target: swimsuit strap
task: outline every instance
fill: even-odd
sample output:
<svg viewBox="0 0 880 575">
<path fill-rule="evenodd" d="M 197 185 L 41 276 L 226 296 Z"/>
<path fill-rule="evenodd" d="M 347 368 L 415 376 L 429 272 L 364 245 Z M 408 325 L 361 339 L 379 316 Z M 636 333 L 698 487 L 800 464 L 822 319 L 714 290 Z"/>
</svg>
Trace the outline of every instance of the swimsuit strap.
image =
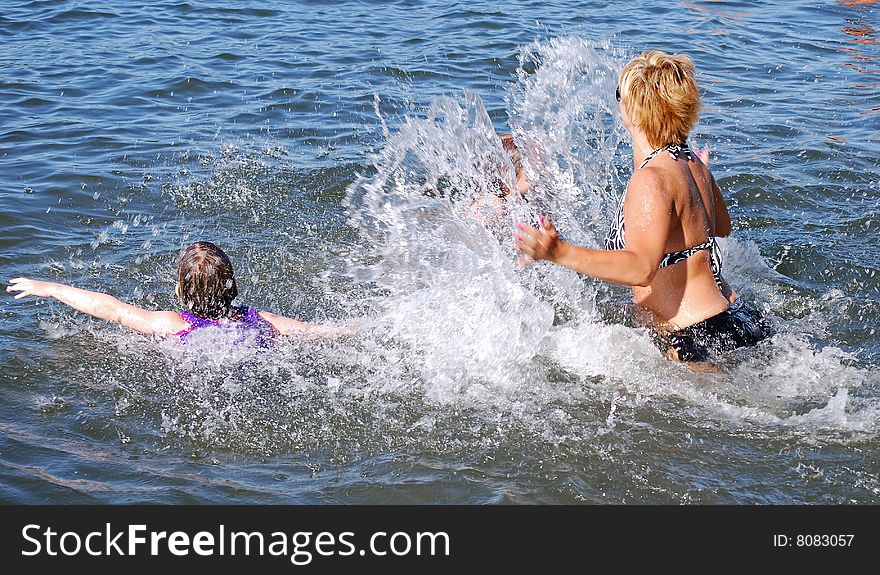
<svg viewBox="0 0 880 575">
<path fill-rule="evenodd" d="M 683 250 L 665 254 L 658 267 L 662 268 L 670 266 L 685 260 L 698 252 L 705 250 L 710 250 L 714 247 L 715 239 L 714 237 L 710 236 L 705 242 Z"/>
<path fill-rule="evenodd" d="M 654 150 L 650 153 L 648 155 L 639 167 L 638 169 L 642 169 L 658 154 L 667 146 L 661 146 Z"/>
<path fill-rule="evenodd" d="M 684 154 L 689 160 L 693 160 L 693 155 L 687 143 L 684 142 L 679 144 L 669 144 L 659 147 L 651 152 L 645 159 L 639 167 L 638 169 L 642 169 L 657 155 L 663 150 L 667 151 L 673 160 L 677 160 Z"/>
<path fill-rule="evenodd" d="M 723 282 L 721 274 L 722 260 L 720 250 L 715 236 L 709 236 L 705 242 L 684 250 L 665 254 L 658 267 L 663 268 L 680 262 L 703 250 L 709 250 L 709 255 L 710 267 L 713 278 L 719 290 L 723 291 Z"/>
<path fill-rule="evenodd" d="M 688 160 L 694 160 L 693 154 L 686 142 L 678 144 L 671 144 L 666 146 L 667 151 L 674 160 L 678 160 L 682 155 L 686 155 Z"/>
<path fill-rule="evenodd" d="M 719 290 L 723 293 L 724 289 L 721 273 L 723 261 L 722 260 L 721 252 L 715 237 L 711 236 L 712 245 L 710 251 L 710 266 L 713 277 Z"/>
</svg>

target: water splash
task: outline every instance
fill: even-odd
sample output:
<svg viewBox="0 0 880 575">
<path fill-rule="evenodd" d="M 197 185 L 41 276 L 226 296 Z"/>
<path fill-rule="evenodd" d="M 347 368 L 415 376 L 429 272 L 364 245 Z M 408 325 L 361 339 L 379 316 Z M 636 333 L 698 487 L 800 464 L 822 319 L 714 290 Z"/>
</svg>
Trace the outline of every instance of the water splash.
<svg viewBox="0 0 880 575">
<path fill-rule="evenodd" d="M 869 438 L 877 434 L 876 400 L 853 401 L 852 390 L 877 387 L 870 372 L 853 366 L 849 355 L 829 345 L 816 350 L 803 330 L 776 316 L 781 334 L 757 349 L 741 352 L 718 374 L 696 374 L 661 357 L 644 330 L 619 324 L 617 318 L 605 318 L 595 301 L 600 294 L 620 303 L 619 292 L 561 269 L 542 264 L 524 271 L 516 269 L 508 243 L 512 225 L 530 210 L 552 213 L 565 238 L 582 245 L 596 245 L 614 210 L 620 192 L 624 134 L 617 122 L 613 94 L 623 52 L 576 38 L 559 38 L 523 47 L 517 83 L 509 91 L 510 126 L 522 150 L 528 178 L 536 184 L 527 204 L 515 195 L 510 209 L 488 226 L 473 217 L 472 201 L 489 187 L 491 179 L 510 173 L 494 129 L 476 94 L 436 99 L 422 117 L 409 116 L 374 159 L 375 175 L 359 179 L 350 189 L 347 204 L 353 224 L 367 247 L 362 259 L 350 262 L 352 276 L 378 286 L 376 332 L 406 345 L 403 359 L 426 385 L 427 400 L 492 410 L 517 403 L 517 413 L 530 422 L 561 396 L 559 376 L 596 386 L 599 396 L 613 405 L 608 421 L 619 420 L 620 390 L 632 401 L 685 399 L 692 409 L 736 427 L 808 428 L 821 435 L 831 424 L 838 431 Z M 754 243 L 732 237 L 721 242 L 729 277 L 744 295 L 770 314 L 797 297 L 788 279 L 771 269 Z M 841 414 L 845 406 L 847 417 L 805 417 L 817 409 Z M 524 385 L 532 391 L 527 400 L 520 394 Z M 584 406 L 566 405 L 567 413 Z"/>
<path fill-rule="evenodd" d="M 523 154 L 527 176 L 535 185 L 527 200 L 514 192 L 504 208 L 475 202 L 500 182 L 515 191 L 514 170 L 482 101 L 476 93 L 436 98 L 421 114 L 408 116 L 388 133 L 371 166 L 345 190 L 346 233 L 324 237 L 314 182 L 328 179 L 297 171 L 288 155 L 267 151 L 251 153 L 230 148 L 204 164 L 209 176 L 165 186 L 182 212 L 204 228 L 234 239 L 260 229 L 261 244 L 231 249 L 248 303 L 280 312 L 306 310 L 314 314 L 330 301 L 344 314 L 356 311 L 367 315 L 354 339 L 319 342 L 291 341 L 258 356 L 218 344 L 144 347 L 144 339 L 92 324 L 76 331 L 94 333 L 102 346 L 116 346 L 121 361 L 73 376 L 75 381 L 100 381 L 100 388 L 119 390 L 113 406 L 124 418 L 140 412 L 156 417 L 159 434 L 199 448 L 265 453 L 325 452 L 324 460 L 339 461 L 390 450 L 456 454 L 475 461 L 523 449 L 558 453 L 559 462 L 634 457 L 633 434 L 645 429 L 665 437 L 686 433 L 772 435 L 832 443 L 862 442 L 877 436 L 878 422 L 877 376 L 836 346 L 818 345 L 823 319 L 807 326 L 790 317 L 807 295 L 769 265 L 756 244 L 736 237 L 722 242 L 726 275 L 743 295 L 771 314 L 780 334 L 715 373 L 695 373 L 662 357 L 644 330 L 620 321 L 629 294 L 549 264 L 518 268 L 511 235 L 517 222 L 550 212 L 566 240 L 594 247 L 606 228 L 627 174 L 625 136 L 615 119 L 614 87 L 623 56 L 612 47 L 575 38 L 559 38 L 523 47 L 517 80 L 508 93 L 510 128 Z M 62 343 L 69 337 L 64 320 L 51 329 Z M 139 228 L 107 227 L 119 237 Z M 299 299 L 306 289 L 318 290 L 319 296 Z M 151 262 L 136 268 L 154 276 Z M 300 215 L 314 208 L 314 219 Z"/>
<path fill-rule="evenodd" d="M 507 99 L 510 110 L 510 124 L 515 135 L 526 144 L 526 172 L 538 187 L 538 194 L 546 197 L 546 202 L 569 239 L 583 245 L 595 246 L 604 235 L 615 209 L 622 185 L 620 176 L 624 163 L 620 159 L 621 144 L 629 137 L 618 121 L 619 113 L 614 94 L 626 53 L 609 42 L 592 42 L 576 37 L 567 36 L 534 42 L 521 48 L 516 83 L 511 86 Z"/>
</svg>

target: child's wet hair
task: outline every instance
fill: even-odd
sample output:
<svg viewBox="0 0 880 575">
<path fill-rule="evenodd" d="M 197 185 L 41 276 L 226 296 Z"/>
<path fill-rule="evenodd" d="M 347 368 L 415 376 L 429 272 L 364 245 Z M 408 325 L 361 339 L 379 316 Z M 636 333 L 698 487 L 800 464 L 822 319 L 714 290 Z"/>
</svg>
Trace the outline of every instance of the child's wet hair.
<svg viewBox="0 0 880 575">
<path fill-rule="evenodd" d="M 523 169 L 523 165 L 521 153 L 513 138 L 513 134 L 502 134 L 500 137 L 504 149 L 508 154 L 515 169 L 517 177 Z"/>
<path fill-rule="evenodd" d="M 503 150 L 506 152 L 515 169 L 514 178 L 519 179 L 523 170 L 523 166 L 522 157 L 519 149 L 514 141 L 512 134 L 503 134 L 499 136 L 501 141 Z M 507 197 L 510 191 L 501 175 L 508 171 L 504 163 L 498 164 L 498 175 L 491 176 L 489 184 L 490 190 L 493 194 L 499 197 Z"/>
<path fill-rule="evenodd" d="M 197 316 L 207 319 L 220 319 L 228 316 L 233 301 L 238 295 L 236 281 L 234 277 L 232 264 L 228 256 L 217 246 L 211 242 L 201 241 L 190 245 L 181 252 L 178 262 L 178 282 L 177 293 L 185 308 Z"/>
</svg>

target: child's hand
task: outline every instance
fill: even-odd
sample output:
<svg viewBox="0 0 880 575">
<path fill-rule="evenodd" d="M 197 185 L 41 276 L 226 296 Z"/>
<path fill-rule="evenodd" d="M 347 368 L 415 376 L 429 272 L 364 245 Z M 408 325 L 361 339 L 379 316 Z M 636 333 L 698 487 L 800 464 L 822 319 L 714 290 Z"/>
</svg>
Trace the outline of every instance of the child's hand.
<svg viewBox="0 0 880 575">
<path fill-rule="evenodd" d="M 346 326 L 335 326 L 335 335 L 338 337 L 350 337 L 358 335 L 358 330 L 352 327 Z"/>
<path fill-rule="evenodd" d="M 52 297 L 54 288 L 57 284 L 51 282 L 47 282 L 28 279 L 23 277 L 12 279 L 6 289 L 7 292 L 21 292 L 14 296 L 16 300 L 28 296 L 33 296 L 46 298 Z"/>
<path fill-rule="evenodd" d="M 706 148 L 702 150 L 695 150 L 696 154 L 707 167 L 710 162 L 710 155 L 709 150 L 710 149 Z"/>
</svg>

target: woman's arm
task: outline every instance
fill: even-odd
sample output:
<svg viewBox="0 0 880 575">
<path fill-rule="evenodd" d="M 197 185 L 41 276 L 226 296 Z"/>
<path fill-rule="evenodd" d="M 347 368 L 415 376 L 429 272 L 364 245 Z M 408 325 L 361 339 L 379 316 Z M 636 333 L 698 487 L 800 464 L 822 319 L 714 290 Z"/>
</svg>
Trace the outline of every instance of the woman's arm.
<svg viewBox="0 0 880 575">
<path fill-rule="evenodd" d="M 708 166 L 710 161 L 708 148 L 704 150 L 696 150 L 696 153 L 707 169 L 708 174 L 713 197 L 713 202 L 715 209 L 715 220 L 714 225 L 716 237 L 725 237 L 730 235 L 732 228 L 726 203 L 716 182 L 713 175 L 708 170 Z"/>
<path fill-rule="evenodd" d="M 710 172 L 710 177 L 715 209 L 715 236 L 720 237 L 726 237 L 730 235 L 732 228 L 728 210 L 725 201 L 717 184 Z"/>
<path fill-rule="evenodd" d="M 631 250 L 601 250 L 586 248 L 574 245 L 559 239 L 555 226 L 546 222 L 541 230 L 522 224 L 518 226 L 525 234 L 517 234 L 517 249 L 534 260 L 547 260 L 578 272 L 607 282 L 630 286 L 646 286 L 650 284 L 656 272 L 659 258 L 656 265 L 652 265 L 650 261 Z M 527 264 L 529 260 L 521 259 L 520 263 Z"/>
<path fill-rule="evenodd" d="M 53 298 L 80 311 L 101 319 L 117 323 L 143 333 L 170 334 L 186 328 L 188 324 L 181 319 L 177 313 L 164 311 L 153 312 L 123 302 L 107 294 L 89 291 L 58 283 L 33 280 L 21 277 L 11 280 L 6 292 L 19 292 L 14 299 L 20 299 L 26 296 L 33 296 L 45 298 Z"/>
<path fill-rule="evenodd" d="M 282 335 L 297 335 L 309 338 L 316 338 L 347 336 L 356 334 L 355 330 L 345 327 L 323 324 L 308 323 L 265 311 L 258 311 L 259 316 L 269 323 Z"/>
<path fill-rule="evenodd" d="M 542 218 L 542 229 L 536 229 L 521 223 L 518 228 L 525 234 L 516 234 L 516 248 L 534 260 L 548 260 L 578 272 L 608 282 L 631 286 L 648 286 L 652 281 L 662 258 L 672 216 L 673 205 L 660 180 L 649 168 L 636 173 L 630 183 L 624 207 L 624 215 L 627 222 L 626 233 L 626 250 L 599 250 L 579 247 L 559 239 L 556 229 Z"/>
</svg>

